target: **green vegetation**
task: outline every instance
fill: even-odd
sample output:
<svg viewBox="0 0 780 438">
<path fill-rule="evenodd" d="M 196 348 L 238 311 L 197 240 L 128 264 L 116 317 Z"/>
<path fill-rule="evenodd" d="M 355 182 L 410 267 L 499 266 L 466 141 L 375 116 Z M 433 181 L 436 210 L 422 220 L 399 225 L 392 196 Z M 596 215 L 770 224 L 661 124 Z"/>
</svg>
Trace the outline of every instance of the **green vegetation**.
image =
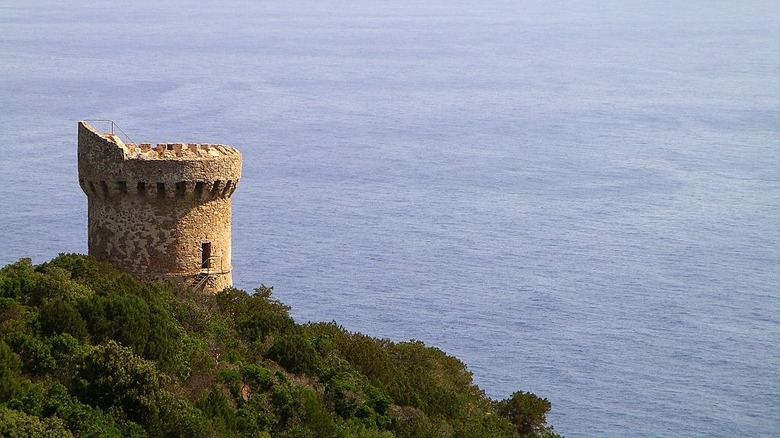
<svg viewBox="0 0 780 438">
<path fill-rule="evenodd" d="M 271 297 L 271 288 L 261 287 L 251 295 L 231 287 L 214 296 L 202 296 L 175 284 L 145 284 L 117 272 L 109 265 L 81 255 L 63 255 L 35 267 L 28 258 L 0 269 L 0 437 L 174 437 L 394 437 L 559 437 L 545 423 L 551 403 L 530 393 L 516 392 L 508 400 L 492 401 L 474 383 L 463 362 L 416 341 L 397 343 L 347 331 L 334 323 L 295 324 L 284 305 Z"/>
</svg>

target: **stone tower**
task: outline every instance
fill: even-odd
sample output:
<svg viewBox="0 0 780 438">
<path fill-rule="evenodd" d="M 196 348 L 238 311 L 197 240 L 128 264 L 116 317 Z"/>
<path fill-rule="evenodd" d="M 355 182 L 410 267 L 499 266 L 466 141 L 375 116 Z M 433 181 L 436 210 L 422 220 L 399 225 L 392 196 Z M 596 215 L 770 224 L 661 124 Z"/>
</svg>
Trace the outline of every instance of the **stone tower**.
<svg viewBox="0 0 780 438">
<path fill-rule="evenodd" d="M 115 134 L 98 132 L 84 120 L 78 124 L 78 164 L 79 184 L 88 197 L 88 254 L 112 263 L 118 268 L 142 280 L 177 279 L 207 293 L 214 293 L 232 284 L 231 245 L 231 197 L 241 177 L 241 153 L 232 147 L 216 144 L 193 144 L 171 143 L 158 145 L 125 143 Z"/>
</svg>

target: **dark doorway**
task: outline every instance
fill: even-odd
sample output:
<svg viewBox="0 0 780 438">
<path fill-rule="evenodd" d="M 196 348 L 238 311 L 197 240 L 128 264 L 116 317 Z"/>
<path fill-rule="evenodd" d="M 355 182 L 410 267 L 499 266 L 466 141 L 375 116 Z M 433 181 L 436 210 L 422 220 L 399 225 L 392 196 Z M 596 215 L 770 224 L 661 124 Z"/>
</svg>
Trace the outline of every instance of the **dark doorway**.
<svg viewBox="0 0 780 438">
<path fill-rule="evenodd" d="M 202 252 L 202 262 L 201 269 L 211 269 L 211 242 L 203 242 L 201 250 Z"/>
</svg>

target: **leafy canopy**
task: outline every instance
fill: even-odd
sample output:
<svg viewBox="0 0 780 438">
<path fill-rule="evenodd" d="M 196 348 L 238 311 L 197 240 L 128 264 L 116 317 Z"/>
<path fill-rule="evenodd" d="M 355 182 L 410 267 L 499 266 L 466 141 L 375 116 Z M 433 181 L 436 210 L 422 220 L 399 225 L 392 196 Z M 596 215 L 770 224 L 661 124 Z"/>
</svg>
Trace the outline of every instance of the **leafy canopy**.
<svg viewBox="0 0 780 438">
<path fill-rule="evenodd" d="M 520 390 L 504 401 L 492 401 L 473 383 L 471 374 L 461 361 L 419 341 L 397 342 L 349 332 L 334 322 L 298 324 L 289 316 L 289 308 L 272 297 L 272 288 L 262 286 L 250 294 L 230 287 L 213 296 L 205 296 L 173 283 L 141 283 L 88 256 L 65 254 L 36 267 L 28 258 L 0 269 L 0 436 L 115 437 L 211 436 L 296 437 L 558 437 L 546 423 L 549 401 Z"/>
</svg>

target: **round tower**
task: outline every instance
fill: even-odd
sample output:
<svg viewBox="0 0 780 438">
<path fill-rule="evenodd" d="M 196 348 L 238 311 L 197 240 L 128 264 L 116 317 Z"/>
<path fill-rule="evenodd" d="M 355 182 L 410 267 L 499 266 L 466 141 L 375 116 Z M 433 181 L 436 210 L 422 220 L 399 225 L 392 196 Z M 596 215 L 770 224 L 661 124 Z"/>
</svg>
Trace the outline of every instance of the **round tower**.
<svg viewBox="0 0 780 438">
<path fill-rule="evenodd" d="M 125 143 L 115 134 L 98 132 L 84 120 L 78 124 L 78 164 L 79 184 L 88 197 L 88 254 L 112 263 L 116 267 L 142 280 L 177 279 L 207 293 L 213 293 L 232 285 L 231 242 L 231 197 L 241 177 L 241 154 L 234 148 L 218 144 L 169 143 L 156 145 Z"/>
</svg>

